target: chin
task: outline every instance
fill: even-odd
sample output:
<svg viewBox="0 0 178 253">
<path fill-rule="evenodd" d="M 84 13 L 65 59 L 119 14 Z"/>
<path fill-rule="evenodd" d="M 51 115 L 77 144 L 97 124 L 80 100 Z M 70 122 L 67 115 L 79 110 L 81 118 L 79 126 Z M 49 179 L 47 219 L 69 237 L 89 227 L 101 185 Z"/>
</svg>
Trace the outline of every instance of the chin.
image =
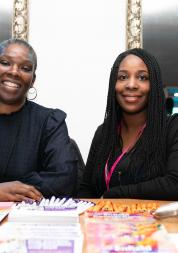
<svg viewBox="0 0 178 253">
<path fill-rule="evenodd" d="M 146 112 L 146 107 L 142 108 L 132 109 L 128 109 L 124 108 L 124 110 L 122 107 L 122 109 L 125 114 L 133 115 L 141 113 Z"/>
<path fill-rule="evenodd" d="M 21 98 L 1 98 L 0 96 L 0 102 L 6 105 L 10 105 L 14 106 L 18 105 L 17 106 L 23 103 L 24 101 L 24 97 L 23 99 Z"/>
</svg>

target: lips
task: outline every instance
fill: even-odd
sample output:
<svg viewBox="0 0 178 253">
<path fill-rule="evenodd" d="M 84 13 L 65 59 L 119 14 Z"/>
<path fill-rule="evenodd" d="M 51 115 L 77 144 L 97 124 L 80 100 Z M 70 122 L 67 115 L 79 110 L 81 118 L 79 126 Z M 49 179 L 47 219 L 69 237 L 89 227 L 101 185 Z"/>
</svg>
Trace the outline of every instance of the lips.
<svg viewBox="0 0 178 253">
<path fill-rule="evenodd" d="M 122 96 L 126 102 L 133 103 L 140 101 L 138 100 L 143 96 L 139 95 L 122 95 Z"/>
<path fill-rule="evenodd" d="M 138 100 L 140 98 L 136 97 L 125 97 L 123 98 L 129 102 L 134 102 Z"/>
<path fill-rule="evenodd" d="M 13 81 L 5 80 L 1 82 L 1 86 L 2 85 L 9 88 L 15 89 L 19 89 L 20 87 L 21 86 L 17 83 Z"/>
</svg>

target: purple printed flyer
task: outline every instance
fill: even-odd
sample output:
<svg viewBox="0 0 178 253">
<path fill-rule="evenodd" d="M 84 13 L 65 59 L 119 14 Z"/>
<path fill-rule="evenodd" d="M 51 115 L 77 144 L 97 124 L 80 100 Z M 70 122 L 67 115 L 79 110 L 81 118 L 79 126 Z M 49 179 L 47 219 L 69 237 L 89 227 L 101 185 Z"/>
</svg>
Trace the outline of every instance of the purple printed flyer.
<svg viewBox="0 0 178 253">
<path fill-rule="evenodd" d="M 26 248 L 28 253 L 65 253 L 74 253 L 74 241 L 72 240 L 53 240 L 33 239 L 30 239 L 26 240 Z"/>
</svg>

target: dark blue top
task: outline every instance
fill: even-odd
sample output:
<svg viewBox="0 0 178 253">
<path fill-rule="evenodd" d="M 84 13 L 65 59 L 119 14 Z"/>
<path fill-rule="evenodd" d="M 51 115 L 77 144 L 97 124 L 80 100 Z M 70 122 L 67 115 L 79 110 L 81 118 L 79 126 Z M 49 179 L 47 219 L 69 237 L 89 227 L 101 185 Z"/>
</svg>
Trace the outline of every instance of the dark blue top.
<svg viewBox="0 0 178 253">
<path fill-rule="evenodd" d="M 77 161 L 73 150 L 71 146 L 65 121 L 66 115 L 64 112 L 58 109 L 49 109 L 32 102 L 27 101 L 20 111 L 7 115 L 0 115 L 0 182 L 4 182 L 17 180 L 29 184 L 33 185 L 41 191 L 44 197 L 56 196 L 73 195 L 75 191 L 77 176 Z"/>
</svg>

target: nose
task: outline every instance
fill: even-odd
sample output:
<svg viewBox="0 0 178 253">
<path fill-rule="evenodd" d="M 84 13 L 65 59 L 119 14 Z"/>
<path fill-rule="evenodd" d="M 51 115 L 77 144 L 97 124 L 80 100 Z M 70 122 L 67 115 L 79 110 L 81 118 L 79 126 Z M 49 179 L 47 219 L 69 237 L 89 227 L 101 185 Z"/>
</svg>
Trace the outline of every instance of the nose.
<svg viewBox="0 0 178 253">
<path fill-rule="evenodd" d="M 131 89 L 137 89 L 138 87 L 137 79 L 134 77 L 130 77 L 128 80 L 127 85 L 126 83 L 126 88 Z"/>
<path fill-rule="evenodd" d="M 19 69 L 17 65 L 15 64 L 13 64 L 9 69 L 8 73 L 11 75 L 15 76 L 19 76 Z"/>
</svg>

